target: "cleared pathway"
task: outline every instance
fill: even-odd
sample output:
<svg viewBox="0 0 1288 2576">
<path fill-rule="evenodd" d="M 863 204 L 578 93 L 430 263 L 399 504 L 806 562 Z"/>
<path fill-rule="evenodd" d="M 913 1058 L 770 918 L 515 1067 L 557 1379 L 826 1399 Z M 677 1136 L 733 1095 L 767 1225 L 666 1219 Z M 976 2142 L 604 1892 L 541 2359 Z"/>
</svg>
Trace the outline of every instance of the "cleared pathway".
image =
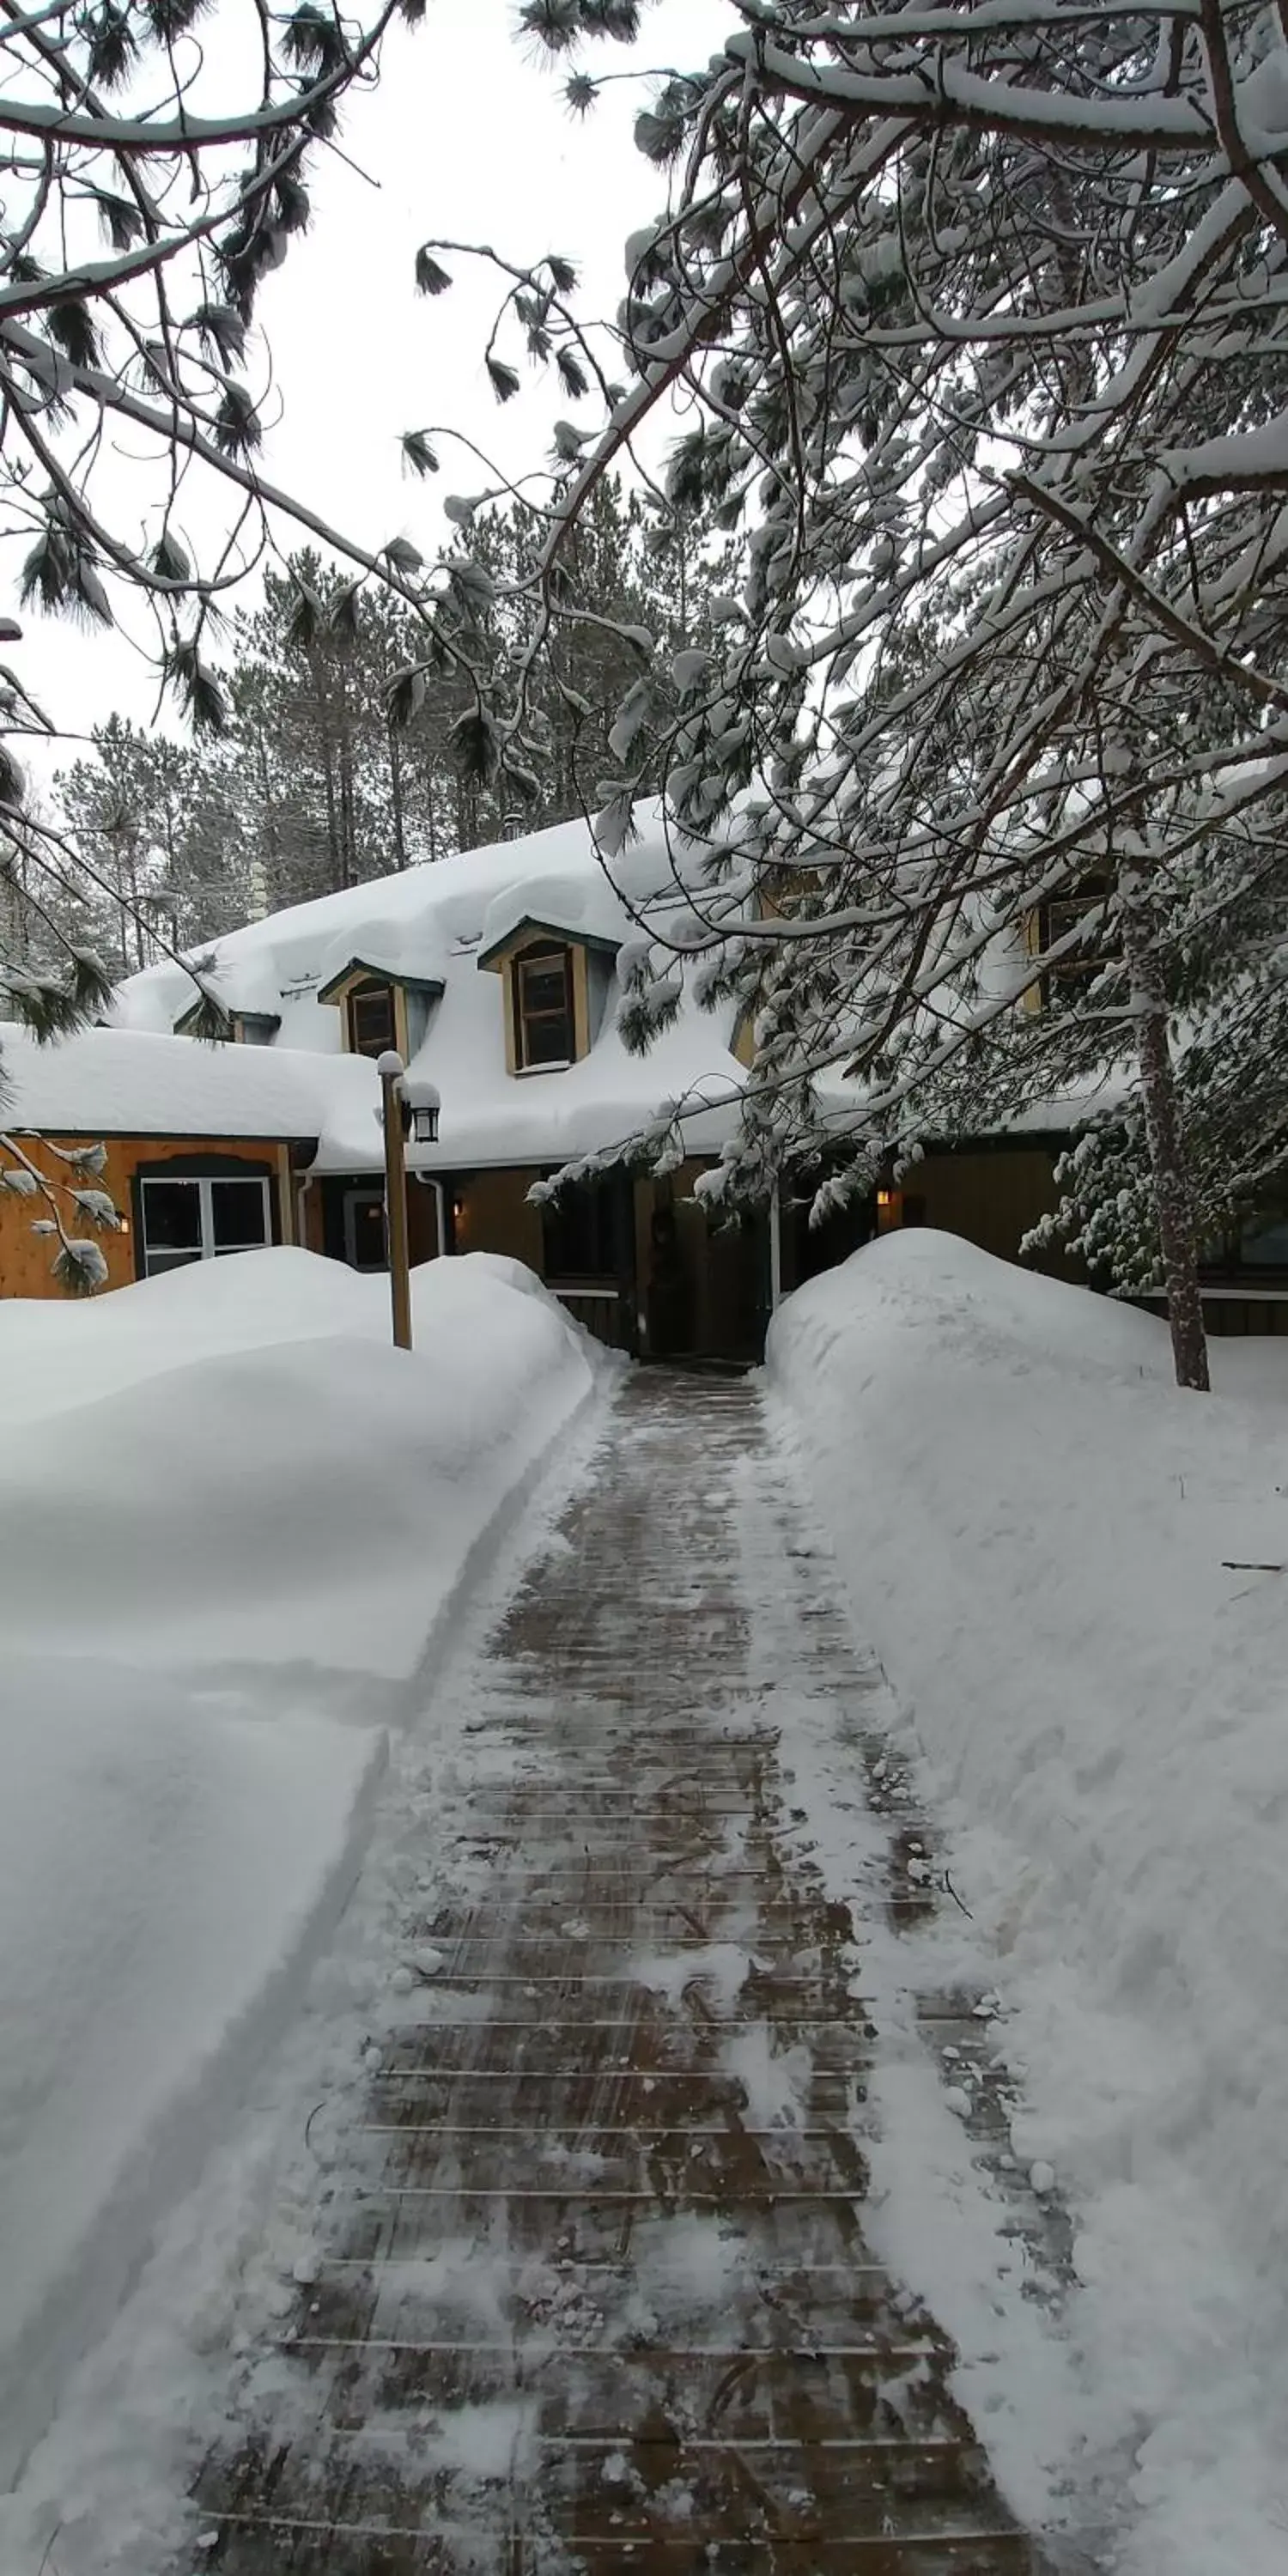
<svg viewBox="0 0 1288 2576">
<path fill-rule="evenodd" d="M 421 2003 L 377 2068 L 340 2157 L 326 2262 L 199 2482 L 203 2546 L 190 2565 L 240 2576 L 456 2576 L 456 2571 L 742 2576 L 1038 2576 L 1039 2560 L 998 2499 L 984 2454 L 946 2390 L 952 2355 L 934 2320 L 892 2284 L 865 2248 L 861 2093 L 872 2033 L 852 1992 L 862 1927 L 822 1892 L 755 1682 L 747 1601 L 738 1579 L 732 1471 L 751 1453 L 773 1479 L 757 1399 L 748 1385 L 635 1378 L 553 1555 L 540 1562 L 470 1681 L 484 1760 L 459 1828 L 483 1874 L 469 1913 L 406 1920 L 407 1943 L 435 1943 Z M 793 1554 L 784 1510 L 781 1582 L 796 1668 L 808 1687 L 862 1693 L 866 1681 L 819 1567 Z M 903 1876 L 892 1909 L 930 1901 Z"/>
</svg>

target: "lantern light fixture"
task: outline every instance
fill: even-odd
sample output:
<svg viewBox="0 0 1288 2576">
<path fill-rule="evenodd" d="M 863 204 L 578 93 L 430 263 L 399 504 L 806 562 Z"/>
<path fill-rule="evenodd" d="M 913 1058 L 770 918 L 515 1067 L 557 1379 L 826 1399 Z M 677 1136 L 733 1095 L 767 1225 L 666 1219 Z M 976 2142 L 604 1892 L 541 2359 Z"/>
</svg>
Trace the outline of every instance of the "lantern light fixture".
<svg viewBox="0 0 1288 2576">
<path fill-rule="evenodd" d="M 405 1128 L 413 1143 L 431 1145 L 438 1141 L 441 1098 L 437 1085 L 425 1078 L 405 1074 L 401 1085 Z"/>
</svg>

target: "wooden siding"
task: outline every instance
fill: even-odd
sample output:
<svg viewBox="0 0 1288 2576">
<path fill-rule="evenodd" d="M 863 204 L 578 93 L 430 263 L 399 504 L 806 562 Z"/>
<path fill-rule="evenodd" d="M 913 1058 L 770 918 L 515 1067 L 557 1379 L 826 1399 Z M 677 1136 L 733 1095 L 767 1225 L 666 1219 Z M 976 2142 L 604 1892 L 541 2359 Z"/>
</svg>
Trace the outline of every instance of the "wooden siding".
<svg viewBox="0 0 1288 2576">
<path fill-rule="evenodd" d="M 438 1193 L 431 1184 L 409 1176 L 408 1187 L 408 1225 L 409 1259 L 413 1268 L 439 1256 L 440 1248 L 438 1232 Z"/>
<path fill-rule="evenodd" d="M 1056 1205 L 1052 1153 L 1041 1149 L 1000 1150 L 929 1155 L 905 1174 L 901 1195 L 902 1201 L 919 1200 L 923 1203 L 922 1224 L 959 1235 L 1001 1258 L 1016 1260 L 1023 1235 Z"/>
<path fill-rule="evenodd" d="M 527 1202 L 527 1193 L 537 1175 L 526 1168 L 477 1171 L 462 1182 L 449 1183 L 462 1207 L 455 1221 L 455 1240 L 457 1252 L 486 1251 L 504 1254 L 521 1261 L 540 1275 L 542 1271 L 542 1226 L 540 1210 Z"/>
<path fill-rule="evenodd" d="M 137 1276 L 130 1182 L 141 1173 L 181 1158 L 216 1155 L 230 1163 L 271 1164 L 275 1177 L 276 1214 L 283 1240 L 291 1241 L 289 1149 L 278 1140 L 195 1138 L 104 1138 L 106 1165 L 102 1176 L 86 1176 L 87 1182 L 108 1192 L 131 1231 L 94 1235 L 108 1264 L 108 1288 L 129 1284 Z M 0 1297 L 65 1297 L 65 1293 L 50 1276 L 58 1248 L 56 1240 L 31 1233 L 32 1219 L 43 1212 L 38 1200 L 0 1194 Z M 38 1141 L 27 1149 L 42 1170 L 66 1170 L 42 1152 Z M 51 1141 L 71 1147 L 95 1141 L 90 1135 L 60 1135 Z M 90 1227 L 76 1229 L 89 1235 Z"/>
<path fill-rule="evenodd" d="M 324 1228 L 324 1213 L 321 1182 L 317 1178 L 297 1184 L 296 1205 L 296 1238 L 305 1248 L 320 1254 L 325 1251 Z"/>
<path fill-rule="evenodd" d="M 1238 1286 L 1202 1287 L 1203 1319 L 1208 1338 L 1245 1338 L 1288 1337 L 1288 1281 L 1281 1288 L 1242 1293 Z M 1133 1300 L 1145 1311 L 1166 1319 L 1167 1301 L 1160 1293 Z"/>
</svg>

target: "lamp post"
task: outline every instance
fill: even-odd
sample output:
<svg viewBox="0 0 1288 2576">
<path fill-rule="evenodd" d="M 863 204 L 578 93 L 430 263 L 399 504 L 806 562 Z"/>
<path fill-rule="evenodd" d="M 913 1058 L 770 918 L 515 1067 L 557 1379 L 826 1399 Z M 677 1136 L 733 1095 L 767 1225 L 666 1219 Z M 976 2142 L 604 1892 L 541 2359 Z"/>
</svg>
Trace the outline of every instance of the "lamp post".
<svg viewBox="0 0 1288 2576">
<path fill-rule="evenodd" d="M 437 1141 L 440 1096 L 433 1082 L 407 1075 L 398 1052 L 389 1049 L 378 1058 L 376 1068 L 382 1087 L 381 1113 L 384 1139 L 387 1228 L 394 1344 L 408 1351 L 412 1346 L 408 1213 L 405 1144 L 409 1135 L 417 1144 Z"/>
</svg>

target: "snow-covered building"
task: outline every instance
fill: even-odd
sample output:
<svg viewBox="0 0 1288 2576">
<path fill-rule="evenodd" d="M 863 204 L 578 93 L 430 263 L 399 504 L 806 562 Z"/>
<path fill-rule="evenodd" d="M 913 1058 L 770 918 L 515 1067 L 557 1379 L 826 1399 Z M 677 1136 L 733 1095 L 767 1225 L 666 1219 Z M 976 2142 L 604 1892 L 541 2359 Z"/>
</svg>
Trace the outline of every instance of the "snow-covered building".
<svg viewBox="0 0 1288 2576">
<path fill-rule="evenodd" d="M 645 810 L 641 835 L 606 879 L 585 824 L 565 825 L 348 889 L 254 923 L 218 941 L 195 962 L 232 1026 L 234 1044 L 201 1044 L 202 995 L 182 967 L 155 965 L 121 986 L 113 1025 L 50 1050 L 15 1041 L 4 1051 L 11 1098 L 4 1116 L 64 1143 L 103 1137 L 110 1155 L 103 1183 L 129 1217 L 129 1235 L 105 1240 L 111 1283 L 258 1241 L 298 1242 L 367 1270 L 386 1263 L 378 1078 L 373 1060 L 391 1046 L 442 1095 L 439 1142 L 409 1149 L 412 1260 L 449 1250 L 493 1250 L 523 1259 L 601 1338 L 637 1352 L 758 1357 L 770 1298 L 768 1223 L 709 1219 L 693 1184 L 718 1155 L 737 1118 L 750 1047 L 732 1006 L 707 1012 L 690 996 L 644 1056 L 630 1054 L 621 1035 L 617 958 L 638 932 L 637 909 L 673 894 L 680 914 L 689 894 L 662 826 Z M 1064 1120 L 946 1154 L 928 1154 L 905 1191 L 891 1187 L 809 1234 L 805 1204 L 784 1214 L 781 1269 L 786 1287 L 902 1222 L 942 1226 L 1007 1257 L 1052 1201 L 1052 1170 Z M 674 1104 L 684 1107 L 685 1161 L 665 1177 L 618 1167 L 546 1204 L 533 1203 L 534 1181 L 652 1127 Z M 48 1280 L 49 1249 L 30 1245 L 30 1207 L 0 1205 L 0 1293 L 39 1293 Z"/>
<path fill-rule="evenodd" d="M 293 1239 L 298 1180 L 332 1150 L 345 1154 L 349 1138 L 368 1124 L 374 1081 L 368 1068 L 336 1064 L 328 1086 L 294 1057 L 251 1061 L 240 1049 L 195 1047 L 184 1038 L 102 1027 L 41 1046 L 21 1027 L 0 1025 L 0 1170 L 9 1185 L 0 1193 L 0 1296 L 40 1296 L 54 1292 L 48 1208 L 55 1205 L 72 1235 L 93 1240 L 106 1266 L 104 1285 L 115 1286 L 196 1258 Z M 95 1232 L 72 1194 L 78 1186 L 103 1195 L 120 1215 L 118 1228 Z M 65 1158 L 91 1148 L 101 1148 L 101 1165 L 89 1171 Z M 47 1201 L 34 1186 L 35 1171 L 48 1177 L 53 1195 Z"/>
<path fill-rule="evenodd" d="M 678 909 L 684 897 L 663 832 L 648 828 L 622 861 L 620 892 L 607 883 L 585 826 L 577 822 L 342 891 L 245 927 L 201 953 L 201 981 L 231 1020 L 235 1045 L 201 1046 L 202 998 L 182 968 L 156 965 L 122 985 L 113 1028 L 93 1035 L 105 1056 L 120 1043 L 154 1049 L 160 1090 L 173 1048 L 199 1060 L 208 1086 L 233 1057 L 251 1094 L 260 1078 L 278 1120 L 277 1074 L 297 1085 L 301 1104 L 286 1148 L 292 1171 L 277 1193 L 277 1233 L 366 1269 L 386 1259 L 376 1057 L 391 1046 L 442 1095 L 439 1143 L 409 1149 L 412 1259 L 445 1250 L 503 1250 L 534 1268 L 602 1338 L 627 1348 L 749 1356 L 760 1347 L 769 1284 L 764 1223 L 711 1226 L 692 1194 L 697 1173 L 716 1158 L 737 1114 L 747 1054 L 732 1011 L 708 1013 L 690 1002 L 644 1058 L 630 1054 L 621 1037 L 616 958 L 636 929 L 632 906 L 674 882 Z M 669 1103 L 684 1103 L 687 1160 L 664 1180 L 616 1170 L 542 1208 L 529 1198 L 534 1181 L 572 1160 L 613 1147 L 653 1122 Z M 144 1205 L 137 1268 L 155 1266 Z"/>
</svg>

